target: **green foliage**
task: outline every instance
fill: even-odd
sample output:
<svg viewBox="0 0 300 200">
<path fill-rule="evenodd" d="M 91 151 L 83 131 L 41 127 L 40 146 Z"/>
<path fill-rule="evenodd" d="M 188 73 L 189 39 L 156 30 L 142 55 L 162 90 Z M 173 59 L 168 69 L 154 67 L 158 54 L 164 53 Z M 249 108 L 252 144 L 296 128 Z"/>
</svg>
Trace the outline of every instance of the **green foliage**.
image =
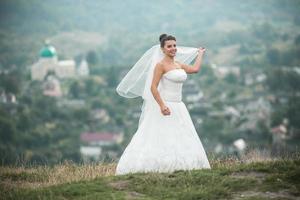
<svg viewBox="0 0 300 200">
<path fill-rule="evenodd" d="M 254 24 L 253 27 L 253 33 L 255 37 L 260 39 L 266 43 L 267 42 L 271 42 L 276 40 L 277 38 L 278 40 L 279 33 L 276 31 L 274 26 L 273 26 L 268 22 L 264 22 L 260 24 Z"/>
<path fill-rule="evenodd" d="M 282 65 L 289 66 L 297 65 L 299 62 L 299 56 L 296 55 L 299 55 L 300 49 L 299 47 L 292 47 L 292 48 L 285 50 L 280 50 L 276 48 L 272 48 L 267 51 L 266 54 L 266 58 L 268 62 L 271 66 L 278 66 Z"/>
<path fill-rule="evenodd" d="M 298 35 L 297 36 L 294 41 L 295 45 L 300 46 L 300 34 Z"/>
<path fill-rule="evenodd" d="M 22 77 L 21 79 L 21 74 L 22 73 L 18 72 L 15 68 L 7 73 L 0 73 L 0 91 L 4 91 L 8 93 L 17 94 L 20 92 L 20 88 Z"/>
<path fill-rule="evenodd" d="M 86 59 L 89 65 L 93 66 L 97 64 L 98 64 L 98 58 L 96 52 L 92 50 L 91 50 L 87 53 L 86 58 Z"/>
<path fill-rule="evenodd" d="M 282 69 L 278 68 L 273 70 L 268 73 L 267 85 L 270 91 L 275 94 L 278 99 L 275 103 L 274 101 L 274 113 L 272 117 L 272 125 L 279 125 L 285 117 L 289 120 L 289 126 L 296 128 L 300 128 L 299 126 L 300 122 L 300 117 L 297 111 L 300 109 L 299 98 L 297 94 L 300 90 L 300 74 L 295 71 L 291 68 Z M 279 99 L 284 99 L 287 101 L 284 105 Z"/>
<path fill-rule="evenodd" d="M 16 130 L 11 120 L 8 119 L 1 116 L 0 119 L 0 130 L 1 128 L 0 136 L 0 140 L 4 142 L 5 143 L 14 141 L 16 138 Z"/>
<path fill-rule="evenodd" d="M 227 76 L 226 74 L 225 81 L 226 81 L 231 84 L 237 84 L 238 83 L 238 79 L 236 75 L 231 73 L 230 72 Z"/>
<path fill-rule="evenodd" d="M 288 68 L 284 69 L 279 68 L 275 69 L 274 69 L 267 72 L 268 74 L 267 84 L 269 88 L 272 92 L 278 92 L 289 93 L 293 94 L 295 92 L 300 90 L 300 75 L 295 71 L 293 71 L 293 68 Z"/>
</svg>

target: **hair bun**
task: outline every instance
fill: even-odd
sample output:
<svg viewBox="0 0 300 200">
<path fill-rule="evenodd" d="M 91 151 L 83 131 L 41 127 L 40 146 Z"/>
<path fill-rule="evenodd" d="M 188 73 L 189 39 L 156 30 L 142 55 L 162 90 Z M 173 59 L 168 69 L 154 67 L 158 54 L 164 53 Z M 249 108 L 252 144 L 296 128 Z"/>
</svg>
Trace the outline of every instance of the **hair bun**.
<svg viewBox="0 0 300 200">
<path fill-rule="evenodd" d="M 163 38 L 167 37 L 167 34 L 161 34 L 159 38 L 160 43 L 161 42 Z"/>
</svg>

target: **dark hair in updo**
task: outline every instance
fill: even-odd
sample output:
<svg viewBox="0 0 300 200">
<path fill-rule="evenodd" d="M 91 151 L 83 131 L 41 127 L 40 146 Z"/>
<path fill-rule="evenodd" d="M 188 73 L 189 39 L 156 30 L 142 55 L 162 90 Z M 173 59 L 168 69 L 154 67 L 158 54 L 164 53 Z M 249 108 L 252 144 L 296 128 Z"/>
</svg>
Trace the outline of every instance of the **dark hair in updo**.
<svg viewBox="0 0 300 200">
<path fill-rule="evenodd" d="M 165 41 L 171 40 L 175 40 L 176 42 L 176 38 L 174 36 L 165 34 L 161 34 L 159 38 L 161 48 L 162 47 L 163 48 L 165 44 Z"/>
</svg>

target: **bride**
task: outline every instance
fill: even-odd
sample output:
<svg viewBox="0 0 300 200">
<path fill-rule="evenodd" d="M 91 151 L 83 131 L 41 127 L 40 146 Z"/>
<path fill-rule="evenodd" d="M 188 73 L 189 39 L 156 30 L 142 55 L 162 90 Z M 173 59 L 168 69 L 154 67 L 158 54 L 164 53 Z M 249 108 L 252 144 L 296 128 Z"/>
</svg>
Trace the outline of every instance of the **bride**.
<svg viewBox="0 0 300 200">
<path fill-rule="evenodd" d="M 182 85 L 187 78 L 187 74 L 197 73 L 200 69 L 205 48 L 176 47 L 176 37 L 169 35 L 163 34 L 159 37 L 160 45 L 155 45 L 144 54 L 122 80 L 116 89 L 117 93 L 122 96 L 128 98 L 133 98 L 141 96 L 143 99 L 142 112 L 140 117 L 138 129 L 121 156 L 116 168 L 116 175 L 143 172 L 173 172 L 176 170 L 187 170 L 207 168 L 211 168 L 205 151 L 192 121 L 189 113 L 182 99 Z M 194 66 L 188 65 L 195 59 Z"/>
</svg>

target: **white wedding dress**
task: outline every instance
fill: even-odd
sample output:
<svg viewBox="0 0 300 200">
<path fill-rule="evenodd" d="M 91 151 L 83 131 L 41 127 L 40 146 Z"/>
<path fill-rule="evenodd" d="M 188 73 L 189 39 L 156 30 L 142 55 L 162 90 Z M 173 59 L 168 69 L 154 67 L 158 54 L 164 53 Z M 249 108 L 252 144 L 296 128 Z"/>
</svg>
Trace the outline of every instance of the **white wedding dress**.
<svg viewBox="0 0 300 200">
<path fill-rule="evenodd" d="M 176 170 L 187 170 L 194 169 L 211 168 L 205 151 L 196 131 L 188 111 L 185 105 L 182 101 L 182 86 L 187 77 L 186 72 L 182 69 L 174 69 L 163 74 L 158 87 L 158 90 L 162 99 L 170 110 L 170 115 L 163 115 L 158 104 L 151 104 L 151 106 L 146 107 L 143 117 L 143 119 L 128 145 L 121 156 L 116 169 L 116 175 L 141 172 L 173 172 Z"/>
</svg>

